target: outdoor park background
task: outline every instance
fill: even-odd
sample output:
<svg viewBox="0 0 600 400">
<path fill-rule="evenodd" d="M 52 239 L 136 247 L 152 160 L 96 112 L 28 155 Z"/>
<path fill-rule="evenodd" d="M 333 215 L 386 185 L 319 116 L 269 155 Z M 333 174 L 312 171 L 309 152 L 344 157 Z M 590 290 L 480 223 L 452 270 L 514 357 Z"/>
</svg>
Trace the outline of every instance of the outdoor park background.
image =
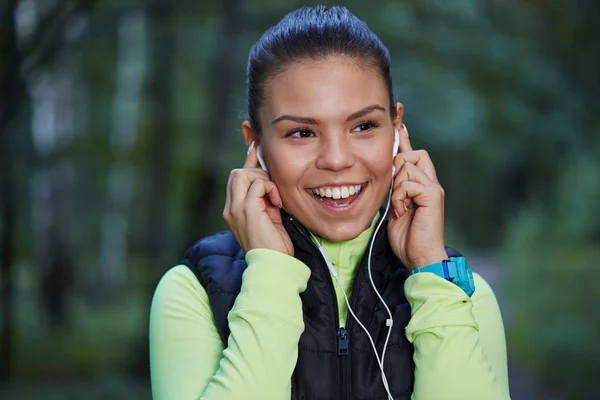
<svg viewBox="0 0 600 400">
<path fill-rule="evenodd" d="M 180 259 L 186 248 L 199 237 L 227 228 L 221 216 L 228 172 L 243 163 L 245 149 L 239 127 L 245 113 L 244 74 L 248 50 L 262 32 L 289 11 L 308 3 L 294 0 L 148 1 L 112 0 L 3 0 L 0 5 L 0 274 L 1 289 L 0 399 L 150 399 L 147 342 L 147 318 L 152 292 L 160 276 Z M 474 269 L 490 280 L 500 299 L 507 329 L 513 399 L 600 399 L 600 116 L 600 3 L 596 0 L 355 0 L 340 2 L 368 23 L 388 46 L 392 54 L 395 91 L 405 108 L 413 146 L 430 151 L 446 193 L 447 243 L 465 253 Z"/>
</svg>

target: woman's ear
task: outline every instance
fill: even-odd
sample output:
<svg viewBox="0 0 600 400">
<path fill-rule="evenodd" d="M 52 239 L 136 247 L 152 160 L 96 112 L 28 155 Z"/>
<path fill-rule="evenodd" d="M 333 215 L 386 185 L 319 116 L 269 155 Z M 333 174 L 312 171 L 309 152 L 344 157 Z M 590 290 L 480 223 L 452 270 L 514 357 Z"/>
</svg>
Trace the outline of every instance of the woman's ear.
<svg viewBox="0 0 600 400">
<path fill-rule="evenodd" d="M 248 120 L 245 120 L 241 125 L 241 127 L 245 142 L 247 147 L 253 142 L 255 142 L 255 144 L 258 144 L 258 136 Z"/>
<path fill-rule="evenodd" d="M 403 115 L 404 109 L 402 104 L 400 103 L 396 103 L 396 118 L 394 121 L 394 125 L 397 130 L 402 133 L 403 129 L 404 129 L 403 120 Z"/>
</svg>

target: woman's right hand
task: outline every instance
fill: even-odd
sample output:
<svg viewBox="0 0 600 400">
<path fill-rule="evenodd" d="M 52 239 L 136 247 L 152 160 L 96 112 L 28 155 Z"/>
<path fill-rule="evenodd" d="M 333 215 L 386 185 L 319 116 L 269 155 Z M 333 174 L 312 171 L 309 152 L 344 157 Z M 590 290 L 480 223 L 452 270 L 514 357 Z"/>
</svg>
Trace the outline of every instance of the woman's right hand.
<svg viewBox="0 0 600 400">
<path fill-rule="evenodd" d="M 282 201 L 276 185 L 270 180 L 268 174 L 263 170 L 256 167 L 258 160 L 256 152 L 256 146 L 251 145 L 243 168 L 231 170 L 227 186 L 226 201 L 223 216 L 237 240 L 245 252 L 258 248 L 272 249 L 293 256 L 294 250 L 290 237 L 283 226 L 280 211 Z"/>
</svg>

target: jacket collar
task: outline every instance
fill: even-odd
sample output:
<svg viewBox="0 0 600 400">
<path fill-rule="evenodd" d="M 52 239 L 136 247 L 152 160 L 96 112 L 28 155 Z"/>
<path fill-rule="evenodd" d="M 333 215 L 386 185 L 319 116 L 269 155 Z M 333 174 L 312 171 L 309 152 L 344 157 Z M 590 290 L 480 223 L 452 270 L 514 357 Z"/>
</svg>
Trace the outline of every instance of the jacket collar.
<svg viewBox="0 0 600 400">
<path fill-rule="evenodd" d="M 289 235 L 295 248 L 301 249 L 311 254 L 317 254 L 319 253 L 311 238 L 309 231 L 297 218 L 283 209 L 281 209 L 282 223 Z M 387 224 L 387 215 L 382 225 L 377 234 L 373 248 L 373 255 L 376 255 L 384 251 L 389 247 L 388 243 Z M 379 209 L 379 215 L 383 215 L 385 211 L 385 205 Z"/>
</svg>

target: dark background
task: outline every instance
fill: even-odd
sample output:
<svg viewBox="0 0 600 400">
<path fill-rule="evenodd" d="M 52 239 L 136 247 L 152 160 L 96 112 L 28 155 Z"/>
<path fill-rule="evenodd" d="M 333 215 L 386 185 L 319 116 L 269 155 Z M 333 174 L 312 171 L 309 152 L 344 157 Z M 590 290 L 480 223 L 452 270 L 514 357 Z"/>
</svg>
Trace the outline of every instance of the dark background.
<svg viewBox="0 0 600 400">
<path fill-rule="evenodd" d="M 192 241 L 226 227 L 221 215 L 228 172 L 243 163 L 245 149 L 239 126 L 245 115 L 244 72 L 249 48 L 262 32 L 288 12 L 307 3 L 293 0 L 151 1 L 107 0 L 1 0 L 0 5 L 0 241 L 1 288 L 0 397 L 4 399 L 150 399 L 147 341 L 148 310 L 153 290 L 160 276 L 178 261 Z M 392 54 L 395 92 L 404 106 L 413 146 L 429 150 L 446 191 L 447 244 L 459 248 L 499 294 L 507 331 L 513 399 L 600 399 L 600 275 L 600 102 L 600 8 L 598 0 L 356 0 L 343 2 L 384 40 Z"/>
</svg>

